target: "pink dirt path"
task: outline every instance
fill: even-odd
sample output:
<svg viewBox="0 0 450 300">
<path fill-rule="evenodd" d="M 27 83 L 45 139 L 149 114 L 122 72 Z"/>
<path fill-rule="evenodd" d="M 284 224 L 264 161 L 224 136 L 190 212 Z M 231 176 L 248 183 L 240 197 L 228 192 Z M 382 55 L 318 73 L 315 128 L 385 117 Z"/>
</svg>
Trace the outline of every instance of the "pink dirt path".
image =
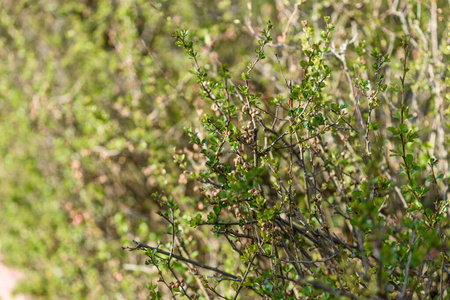
<svg viewBox="0 0 450 300">
<path fill-rule="evenodd" d="M 33 299 L 27 296 L 19 295 L 13 297 L 12 293 L 14 289 L 17 282 L 22 278 L 22 274 L 15 270 L 11 269 L 6 266 L 0 261 L 0 300 L 29 300 Z"/>
</svg>

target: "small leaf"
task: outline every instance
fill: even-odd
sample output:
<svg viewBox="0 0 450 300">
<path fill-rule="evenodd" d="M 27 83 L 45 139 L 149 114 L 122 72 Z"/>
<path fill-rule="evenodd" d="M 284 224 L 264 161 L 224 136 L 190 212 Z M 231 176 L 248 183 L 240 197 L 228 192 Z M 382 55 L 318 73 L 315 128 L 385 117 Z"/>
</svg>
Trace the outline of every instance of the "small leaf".
<svg viewBox="0 0 450 300">
<path fill-rule="evenodd" d="M 241 78 L 244 80 L 250 80 L 250 76 L 249 73 L 242 73 Z"/>
<path fill-rule="evenodd" d="M 412 163 L 413 159 L 413 155 L 412 154 L 408 154 L 405 159 L 405 160 L 408 165 Z"/>
<path fill-rule="evenodd" d="M 394 127 L 389 127 L 386 129 L 394 134 L 398 134 L 398 129 Z"/>
<path fill-rule="evenodd" d="M 408 132 L 408 130 L 407 125 L 403 124 L 400 124 L 399 127 L 401 132 L 404 133 Z"/>
</svg>

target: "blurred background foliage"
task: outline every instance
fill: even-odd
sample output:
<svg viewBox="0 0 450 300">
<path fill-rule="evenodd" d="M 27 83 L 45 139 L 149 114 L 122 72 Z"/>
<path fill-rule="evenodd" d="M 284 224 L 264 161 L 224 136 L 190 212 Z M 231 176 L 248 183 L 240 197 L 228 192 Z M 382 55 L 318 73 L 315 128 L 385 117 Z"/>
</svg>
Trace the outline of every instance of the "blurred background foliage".
<svg viewBox="0 0 450 300">
<path fill-rule="evenodd" d="M 44 299 L 141 299 L 146 297 L 145 283 L 154 278 L 154 270 L 143 266 L 144 257 L 134 256 L 120 248 L 136 237 L 152 242 L 167 241 L 167 225 L 153 213 L 161 207 L 150 195 L 155 192 L 168 192 L 179 204 L 186 215 L 201 207 L 194 184 L 186 179 L 173 159 L 174 149 L 192 147 L 182 128 L 186 126 L 200 127 L 199 116 L 210 108 L 198 98 L 195 78 L 188 72 L 192 64 L 175 44 L 170 34 L 181 27 L 193 31 L 201 46 L 202 64 L 214 74 L 220 64 L 227 63 L 235 75 L 241 73 L 253 58 L 258 33 L 269 18 L 274 24 L 274 41 L 268 51 L 269 62 L 258 65 L 259 78 L 254 78 L 254 84 L 264 91 L 263 98 L 273 97 L 284 89 L 274 55 L 278 52 L 287 77 L 298 77 L 298 49 L 301 45 L 301 20 L 309 20 L 320 33 L 324 15 L 330 15 L 336 28 L 331 39 L 337 47 L 354 38 L 393 56 L 386 78 L 401 68 L 397 44 L 400 35 L 411 34 L 413 47 L 411 68 L 414 75 L 408 82 L 413 112 L 424 117 L 420 125 L 422 141 L 417 145 L 445 162 L 441 172 L 448 175 L 448 155 L 444 145 L 449 132 L 439 127 L 448 115 L 448 95 L 445 88 L 449 68 L 442 62 L 449 56 L 448 35 L 448 1 L 306 1 L 302 4 L 289 0 L 257 1 L 229 0 L 212 1 L 184 0 L 161 1 L 133 0 L 66 1 L 58 0 L 24 1 L 3 0 L 0 9 L 0 202 L 0 253 L 4 262 L 25 272 L 26 277 L 19 287 L 19 291 Z M 349 45 L 348 66 L 354 76 L 364 72 L 363 62 L 355 55 L 355 43 Z M 392 110 L 387 103 L 375 118 L 379 121 Z M 211 241 L 200 249 L 219 251 L 219 245 Z M 335 59 L 330 62 L 339 74 L 340 62 Z M 347 78 L 340 72 L 335 87 Z M 438 22 L 436 30 L 430 30 L 436 18 Z M 347 97 L 348 91 L 342 91 L 342 97 Z M 435 118 L 442 118 L 436 127 Z M 202 241 L 209 237 L 196 236 Z M 421 163 L 426 166 L 428 156 Z"/>
</svg>

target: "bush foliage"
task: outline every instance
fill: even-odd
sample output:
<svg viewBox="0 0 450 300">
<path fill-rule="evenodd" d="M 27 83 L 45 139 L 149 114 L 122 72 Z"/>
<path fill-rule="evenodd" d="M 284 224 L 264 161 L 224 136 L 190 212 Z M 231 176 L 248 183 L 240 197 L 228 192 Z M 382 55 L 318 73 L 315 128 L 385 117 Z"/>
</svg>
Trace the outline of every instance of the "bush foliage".
<svg viewBox="0 0 450 300">
<path fill-rule="evenodd" d="M 241 1 L 47 1 L 7 1 L 0 11 L 1 73 L 2 136 L 0 140 L 2 228 L 0 250 L 6 262 L 27 270 L 27 277 L 18 289 L 39 298 L 138 298 L 235 299 L 446 299 L 450 282 L 449 246 L 449 115 L 448 42 L 450 24 L 445 18 L 450 12 L 444 1 L 421 2 L 411 1 Z M 138 236 L 130 250 L 145 250 L 145 255 L 120 249 Z"/>
</svg>

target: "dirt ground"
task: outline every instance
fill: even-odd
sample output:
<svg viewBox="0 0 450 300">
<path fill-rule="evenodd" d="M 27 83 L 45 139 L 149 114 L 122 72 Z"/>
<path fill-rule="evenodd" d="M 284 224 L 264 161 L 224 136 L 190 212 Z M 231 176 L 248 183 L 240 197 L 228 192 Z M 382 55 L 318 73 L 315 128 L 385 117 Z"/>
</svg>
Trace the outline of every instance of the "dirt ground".
<svg viewBox="0 0 450 300">
<path fill-rule="evenodd" d="M 0 261 L 0 300 L 32 300 L 32 298 L 27 296 L 19 295 L 13 297 L 12 292 L 18 280 L 22 277 L 21 273 L 15 270 L 11 269 L 6 266 Z"/>
</svg>

